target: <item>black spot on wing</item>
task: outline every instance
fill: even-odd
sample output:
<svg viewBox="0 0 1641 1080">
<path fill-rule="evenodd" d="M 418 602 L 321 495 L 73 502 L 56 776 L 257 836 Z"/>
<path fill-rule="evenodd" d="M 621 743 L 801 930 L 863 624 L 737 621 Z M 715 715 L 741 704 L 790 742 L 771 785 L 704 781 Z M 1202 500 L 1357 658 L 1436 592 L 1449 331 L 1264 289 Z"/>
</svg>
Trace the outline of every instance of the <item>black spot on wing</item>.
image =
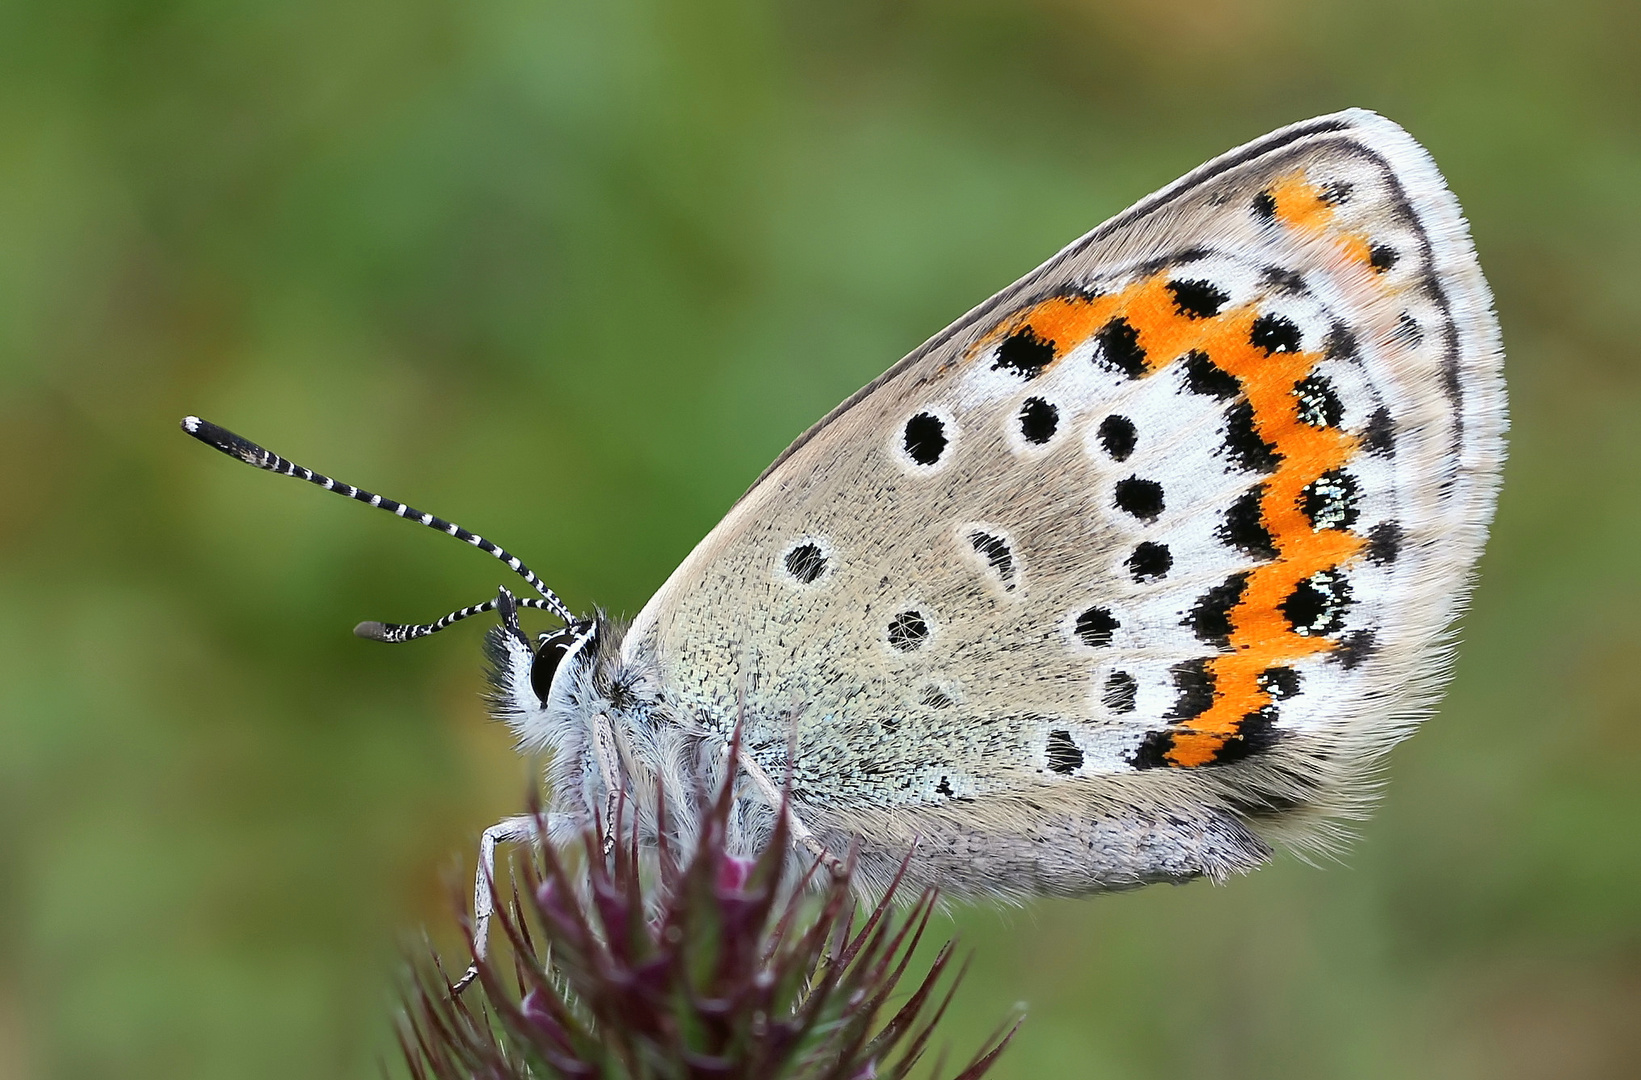
<svg viewBox="0 0 1641 1080">
<path fill-rule="evenodd" d="M 1143 770 L 1169 767 L 1166 757 L 1173 747 L 1173 734 L 1160 729 L 1147 732 L 1129 760 L 1129 764 L 1137 770 Z"/>
<path fill-rule="evenodd" d="M 1367 534 L 1368 543 L 1365 556 L 1376 565 L 1388 565 L 1394 562 L 1399 555 L 1404 531 L 1398 522 L 1388 521 L 1374 526 Z"/>
<path fill-rule="evenodd" d="M 784 559 L 784 565 L 788 573 L 801 584 L 810 584 L 819 579 L 827 569 L 828 561 L 820 547 L 812 543 L 804 543 L 795 547 L 787 553 Z"/>
<path fill-rule="evenodd" d="M 1300 508 L 1316 531 L 1349 529 L 1358 518 L 1358 483 L 1351 475 L 1340 470 L 1332 470 L 1323 474 L 1300 491 Z"/>
<path fill-rule="evenodd" d="M 930 634 L 930 629 L 924 615 L 915 609 L 901 612 L 894 616 L 889 625 L 887 635 L 890 646 L 898 651 L 908 651 L 918 648 L 926 642 Z"/>
<path fill-rule="evenodd" d="M 1372 656 L 1377 647 L 1376 636 L 1372 631 L 1364 629 L 1347 634 L 1339 640 L 1329 655 L 1329 659 L 1339 664 L 1346 670 L 1353 670 Z"/>
<path fill-rule="evenodd" d="M 1328 376 L 1313 373 L 1299 380 L 1294 386 L 1293 393 L 1297 400 L 1296 411 L 1298 419 L 1305 424 L 1319 428 L 1337 428 L 1342 420 L 1344 408 Z"/>
<path fill-rule="evenodd" d="M 1024 400 L 1017 418 L 1022 436 L 1029 444 L 1040 445 L 1047 443 L 1054 435 L 1057 429 L 1059 418 L 1059 411 L 1053 404 L 1040 397 L 1031 397 Z"/>
<path fill-rule="evenodd" d="M 1229 647 L 1229 638 L 1234 629 L 1230 617 L 1231 610 L 1241 601 L 1247 586 L 1248 573 L 1243 572 L 1232 575 L 1200 596 L 1182 624 L 1190 627 L 1198 639 L 1222 649 Z"/>
<path fill-rule="evenodd" d="M 974 550 L 983 557 L 1002 580 L 1005 590 L 1010 591 L 1014 588 L 1013 578 L 1015 563 L 1012 550 L 1007 540 L 1000 536 L 977 530 L 969 534 L 969 541 Z"/>
<path fill-rule="evenodd" d="M 1274 220 L 1276 211 L 1276 200 L 1270 191 L 1262 191 L 1253 198 L 1252 209 L 1255 217 L 1262 221 L 1268 222 Z"/>
<path fill-rule="evenodd" d="M 1199 350 L 1192 350 L 1183 358 L 1185 385 L 1193 393 L 1225 400 L 1238 396 L 1241 391 L 1240 383 L 1233 375 L 1214 364 L 1207 353 Z"/>
<path fill-rule="evenodd" d="M 1370 247 L 1370 266 L 1375 272 L 1382 273 L 1386 272 L 1393 268 L 1399 260 L 1399 254 L 1395 249 L 1385 244 L 1375 244 Z"/>
<path fill-rule="evenodd" d="M 1356 361 L 1359 357 L 1359 344 L 1354 334 L 1342 324 L 1335 324 L 1330 329 L 1324 340 L 1323 346 L 1324 354 L 1328 359 L 1351 362 Z"/>
<path fill-rule="evenodd" d="M 1175 305 L 1179 313 L 1191 319 L 1203 319 L 1217 315 L 1229 298 L 1228 294 L 1206 281 L 1196 280 L 1181 280 L 1170 282 L 1166 287 L 1174 298 Z"/>
<path fill-rule="evenodd" d="M 1335 569 L 1321 571 L 1298 583 L 1293 590 L 1279 605 L 1294 632 L 1304 636 L 1322 636 L 1336 632 L 1342 627 L 1346 611 L 1352 601 L 1350 586 L 1344 574 Z"/>
<path fill-rule="evenodd" d="M 1328 205 L 1337 206 L 1349 201 L 1354 189 L 1354 185 L 1345 181 L 1330 181 L 1323 184 L 1319 192 L 1319 198 Z"/>
<path fill-rule="evenodd" d="M 1136 546 L 1126 562 L 1131 575 L 1136 582 L 1149 583 L 1165 577 L 1172 567 L 1173 561 L 1171 552 L 1165 544 L 1148 541 Z"/>
<path fill-rule="evenodd" d="M 1115 506 L 1134 517 L 1147 522 L 1153 521 L 1165 510 L 1164 490 L 1161 484 L 1155 481 L 1136 477 L 1130 477 L 1116 483 L 1114 491 Z"/>
<path fill-rule="evenodd" d="M 1216 252 L 1208 248 L 1199 246 L 1185 248 L 1167 256 L 1148 260 L 1138 264 L 1134 270 L 1134 278 L 1149 278 L 1166 269 L 1179 267 L 1208 258 Z"/>
<path fill-rule="evenodd" d="M 1046 755 L 1049 768 L 1056 773 L 1068 774 L 1083 766 L 1084 754 L 1071 738 L 1069 731 L 1056 730 L 1049 733 L 1046 745 Z"/>
<path fill-rule="evenodd" d="M 1203 714 L 1212 706 L 1216 690 L 1216 681 L 1207 658 L 1200 658 L 1174 665 L 1170 670 L 1175 686 L 1177 696 L 1174 704 L 1165 717 L 1171 722 L 1189 721 Z"/>
<path fill-rule="evenodd" d="M 907 421 L 903 433 L 903 447 L 908 456 L 919 465 L 932 466 L 940 460 L 949 443 L 945 430 L 945 424 L 940 418 L 930 413 L 923 412 L 915 415 Z"/>
<path fill-rule="evenodd" d="M 1299 692 L 1301 681 L 1299 673 L 1294 668 L 1283 666 L 1272 666 L 1261 673 L 1257 681 L 1260 688 L 1278 700 L 1283 700 L 1293 697 Z"/>
<path fill-rule="evenodd" d="M 1421 345 L 1424 339 L 1424 331 L 1416 319 L 1408 312 L 1404 311 L 1398 316 L 1397 323 L 1390 335 L 1391 340 L 1409 349 L 1416 349 Z"/>
<path fill-rule="evenodd" d="M 1119 415 L 1109 415 L 1102 421 L 1097 431 L 1098 438 L 1102 447 L 1113 460 L 1124 461 L 1132 454 L 1137 444 L 1137 433 L 1134 423 L 1128 417 Z"/>
<path fill-rule="evenodd" d="M 1101 699 L 1106 708 L 1117 713 L 1128 713 L 1135 710 L 1137 702 L 1138 682 L 1134 676 L 1128 672 L 1118 671 L 1110 674 L 1105 681 Z"/>
<path fill-rule="evenodd" d="M 1268 355 L 1298 351 L 1301 341 L 1300 328 L 1290 320 L 1278 314 L 1268 313 L 1256 319 L 1250 331 L 1250 342 Z"/>
<path fill-rule="evenodd" d="M 937 686 L 927 686 L 923 690 L 919 700 L 920 704 L 926 707 L 940 709 L 949 707 L 955 703 L 951 697 Z"/>
<path fill-rule="evenodd" d="M 1029 380 L 1041 374 L 1042 370 L 1055 359 L 1055 345 L 1053 341 L 1040 338 L 1032 327 L 1027 326 L 1006 337 L 998 348 L 993 370 L 1005 370 Z"/>
<path fill-rule="evenodd" d="M 1239 723 L 1236 732 L 1228 736 L 1215 754 L 1211 764 L 1226 764 L 1240 760 L 1268 749 L 1276 743 L 1279 734 L 1274 727 L 1276 712 L 1275 706 L 1268 706 L 1244 716 Z"/>
<path fill-rule="evenodd" d="M 1369 453 L 1381 456 L 1393 456 L 1395 448 L 1395 422 L 1388 407 L 1381 407 L 1371 414 L 1361 434 L 1362 443 Z"/>
<path fill-rule="evenodd" d="M 1115 630 L 1119 628 L 1120 623 L 1108 609 L 1100 607 L 1091 607 L 1078 616 L 1075 625 L 1076 636 L 1084 644 L 1091 647 L 1104 647 L 1111 644 Z"/>
<path fill-rule="evenodd" d="M 1244 400 L 1232 405 L 1225 413 L 1224 449 L 1228 458 L 1239 467 L 1252 472 L 1269 473 L 1276 471 L 1282 458 L 1276 446 L 1265 441 L 1257 432 L 1252 404 Z"/>
<path fill-rule="evenodd" d="M 1264 485 L 1255 485 L 1236 500 L 1227 510 L 1224 522 L 1216 531 L 1218 538 L 1226 544 L 1259 559 L 1271 559 L 1276 557 L 1274 538 L 1264 522 L 1262 502 L 1265 490 Z"/>
<path fill-rule="evenodd" d="M 1307 290 L 1302 274 L 1286 268 L 1275 266 L 1268 266 L 1261 272 L 1261 284 L 1270 289 L 1292 295 L 1302 294 Z"/>
<path fill-rule="evenodd" d="M 1112 370 L 1119 372 L 1132 379 L 1138 379 L 1146 373 L 1146 354 L 1139 344 L 1137 331 L 1127 320 L 1119 317 L 1111 320 L 1095 335 L 1098 346 L 1097 359 Z"/>
</svg>

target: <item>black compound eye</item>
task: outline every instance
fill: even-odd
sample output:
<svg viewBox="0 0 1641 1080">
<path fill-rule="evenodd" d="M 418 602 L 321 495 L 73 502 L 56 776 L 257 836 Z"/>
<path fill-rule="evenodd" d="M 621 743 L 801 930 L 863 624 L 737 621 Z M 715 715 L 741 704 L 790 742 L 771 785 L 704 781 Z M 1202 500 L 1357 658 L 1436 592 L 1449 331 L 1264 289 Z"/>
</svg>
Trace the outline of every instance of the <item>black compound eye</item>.
<svg viewBox="0 0 1641 1080">
<path fill-rule="evenodd" d="M 530 672 L 531 684 L 539 700 L 545 705 L 556 672 L 565 656 L 582 637 L 583 631 L 575 628 L 566 628 L 545 637 L 536 653 Z"/>
</svg>

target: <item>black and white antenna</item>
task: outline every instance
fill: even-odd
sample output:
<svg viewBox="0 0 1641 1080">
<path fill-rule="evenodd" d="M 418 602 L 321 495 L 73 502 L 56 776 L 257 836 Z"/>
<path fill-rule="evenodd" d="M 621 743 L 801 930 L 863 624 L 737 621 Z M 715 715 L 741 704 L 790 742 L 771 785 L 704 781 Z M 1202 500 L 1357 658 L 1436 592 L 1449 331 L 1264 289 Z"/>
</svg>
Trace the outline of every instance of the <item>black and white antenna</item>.
<svg viewBox="0 0 1641 1080">
<path fill-rule="evenodd" d="M 186 433 L 224 453 L 257 468 L 304 480 L 450 535 L 501 560 L 540 593 L 542 598 L 519 598 L 513 601 L 519 606 L 550 611 L 568 624 L 578 622 L 568 608 L 521 560 L 486 539 L 459 526 L 396 501 L 335 480 L 294 463 L 226 429 L 195 416 L 184 417 L 180 425 Z M 354 634 L 372 640 L 395 643 L 427 636 L 463 619 L 498 608 L 499 598 L 456 610 L 429 624 L 391 624 L 369 621 L 356 625 Z"/>
</svg>

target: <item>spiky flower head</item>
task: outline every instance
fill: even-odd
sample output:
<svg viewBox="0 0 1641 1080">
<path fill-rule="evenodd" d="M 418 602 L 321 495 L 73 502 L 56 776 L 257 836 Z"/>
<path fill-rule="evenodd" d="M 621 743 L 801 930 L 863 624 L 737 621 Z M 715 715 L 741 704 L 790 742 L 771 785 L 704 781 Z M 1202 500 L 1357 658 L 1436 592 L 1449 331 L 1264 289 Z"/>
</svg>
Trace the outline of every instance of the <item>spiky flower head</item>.
<svg viewBox="0 0 1641 1080">
<path fill-rule="evenodd" d="M 895 998 L 936 902 L 931 890 L 901 913 L 893 907 L 894 887 L 860 918 L 847 871 L 816 882 L 788 882 L 788 831 L 784 811 L 766 848 L 754 859 L 727 851 L 732 798 L 727 784 L 706 814 L 693 852 L 683 861 L 661 840 L 652 867 L 644 865 L 636 835 L 611 845 L 601 824 L 583 837 L 584 857 L 570 863 L 548 843 L 514 871 L 511 897 L 497 896 L 496 920 L 510 946 L 511 961 L 477 960 L 478 980 L 458 997 L 436 962 L 421 963 L 400 1024 L 400 1039 L 411 1075 L 418 1080 L 588 1078 L 628 1080 L 859 1080 L 905 1077 L 922 1056 L 962 974 L 946 979 L 954 955 L 948 942 L 910 992 Z M 987 1071 L 1014 1033 L 1012 1029 L 992 1037 L 955 1080 L 975 1080 Z"/>
</svg>

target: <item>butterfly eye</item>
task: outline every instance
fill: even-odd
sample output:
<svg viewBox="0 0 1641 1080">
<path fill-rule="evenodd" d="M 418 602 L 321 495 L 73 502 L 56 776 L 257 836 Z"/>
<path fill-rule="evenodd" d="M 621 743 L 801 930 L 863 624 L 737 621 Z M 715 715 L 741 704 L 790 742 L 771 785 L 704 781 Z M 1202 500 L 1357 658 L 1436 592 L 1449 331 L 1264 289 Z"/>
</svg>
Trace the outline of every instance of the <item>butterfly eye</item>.
<svg viewBox="0 0 1641 1080">
<path fill-rule="evenodd" d="M 545 705 L 556 672 L 566 654 L 582 638 L 584 630 L 568 627 L 545 637 L 535 655 L 530 672 L 531 683 L 539 700 Z"/>
</svg>

